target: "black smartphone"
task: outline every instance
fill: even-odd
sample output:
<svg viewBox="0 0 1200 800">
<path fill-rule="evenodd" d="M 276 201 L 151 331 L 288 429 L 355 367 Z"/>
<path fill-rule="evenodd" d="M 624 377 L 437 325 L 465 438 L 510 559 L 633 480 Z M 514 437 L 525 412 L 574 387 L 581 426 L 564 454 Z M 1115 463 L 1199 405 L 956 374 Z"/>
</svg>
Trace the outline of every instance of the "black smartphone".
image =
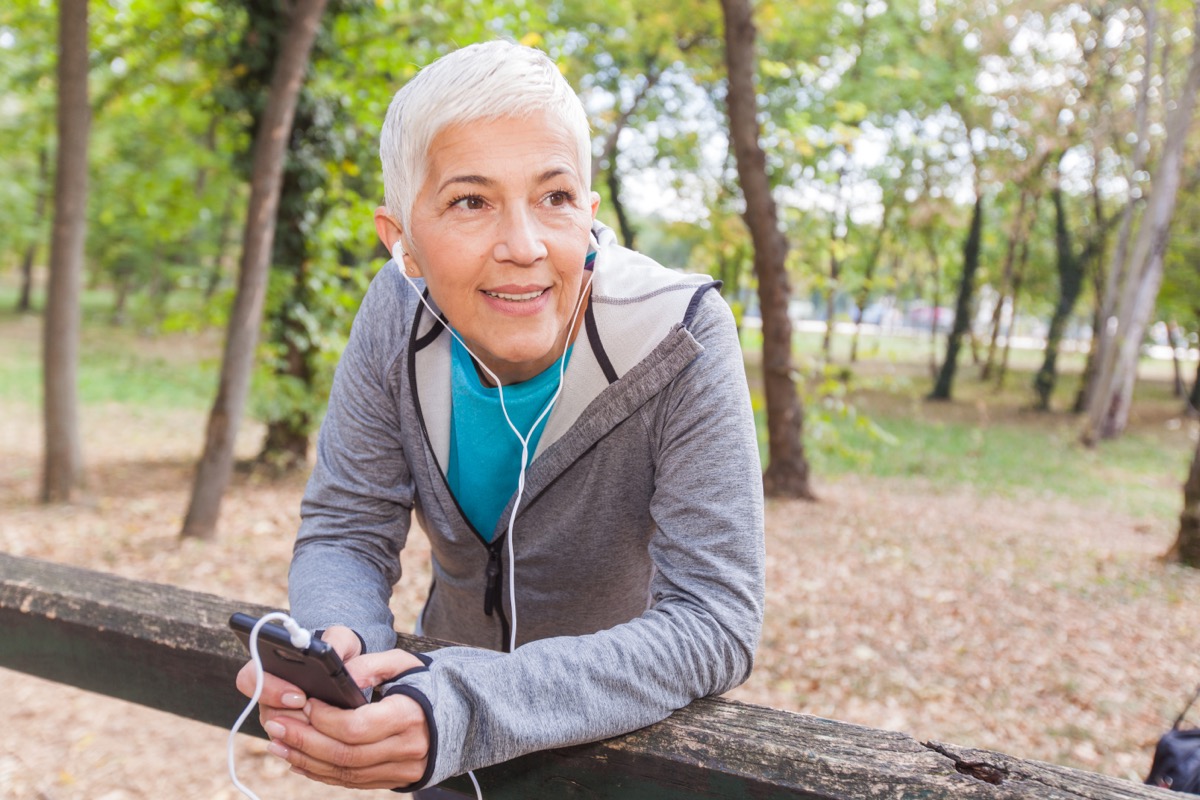
<svg viewBox="0 0 1200 800">
<path fill-rule="evenodd" d="M 338 654 L 330 645 L 314 638 L 306 648 L 298 648 L 292 644 L 290 636 L 283 626 L 267 622 L 261 628 L 258 637 L 258 649 L 265 671 L 294 684 L 308 696 L 342 708 L 355 708 L 367 703 L 367 699 L 351 678 Z M 249 653 L 249 641 L 251 632 L 258 619 L 238 611 L 230 617 L 229 624 Z"/>
</svg>

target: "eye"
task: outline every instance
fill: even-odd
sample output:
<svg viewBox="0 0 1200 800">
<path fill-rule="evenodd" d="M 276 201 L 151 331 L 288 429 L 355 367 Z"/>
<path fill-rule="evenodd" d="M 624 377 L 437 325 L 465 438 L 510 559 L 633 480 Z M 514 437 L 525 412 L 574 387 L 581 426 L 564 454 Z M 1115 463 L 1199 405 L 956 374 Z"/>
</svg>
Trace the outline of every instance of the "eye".
<svg viewBox="0 0 1200 800">
<path fill-rule="evenodd" d="M 552 207 L 561 207 L 573 204 L 576 196 L 568 190 L 556 190 L 548 194 L 544 199 L 545 204 Z"/>
<path fill-rule="evenodd" d="M 485 201 L 480 195 L 463 195 L 456 198 L 450 202 L 449 207 L 459 207 L 468 210 L 482 210 L 485 206 Z"/>
</svg>

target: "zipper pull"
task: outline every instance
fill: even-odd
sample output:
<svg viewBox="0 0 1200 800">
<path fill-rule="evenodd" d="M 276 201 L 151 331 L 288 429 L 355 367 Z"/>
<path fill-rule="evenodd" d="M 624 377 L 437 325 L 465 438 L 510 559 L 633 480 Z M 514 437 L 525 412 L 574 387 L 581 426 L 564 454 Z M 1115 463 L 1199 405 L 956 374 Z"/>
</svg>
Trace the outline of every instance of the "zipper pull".
<svg viewBox="0 0 1200 800">
<path fill-rule="evenodd" d="M 489 559 L 486 569 L 486 583 L 484 601 L 484 613 L 488 616 L 493 616 L 498 595 L 500 591 L 499 581 L 500 577 L 500 552 L 495 549 L 489 549 Z"/>
</svg>

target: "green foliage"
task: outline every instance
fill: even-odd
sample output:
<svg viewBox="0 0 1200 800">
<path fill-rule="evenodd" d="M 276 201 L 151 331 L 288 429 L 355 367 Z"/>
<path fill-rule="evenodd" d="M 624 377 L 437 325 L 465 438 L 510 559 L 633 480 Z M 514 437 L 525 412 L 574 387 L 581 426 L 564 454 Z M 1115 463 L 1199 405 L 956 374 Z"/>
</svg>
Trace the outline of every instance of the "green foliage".
<svg viewBox="0 0 1200 800">
<path fill-rule="evenodd" d="M 899 0 L 889 3 L 836 3 L 831 0 L 760 0 L 756 4 L 762 137 L 787 236 L 794 297 L 837 289 L 842 316 L 848 297 L 950 303 L 960 274 L 962 241 L 976 191 L 994 208 L 983 234 L 979 280 L 998 288 L 1021 191 L 1046 193 L 1059 155 L 1068 152 L 1064 187 L 1077 241 L 1113 220 L 1124 199 L 1144 32 L 1139 8 L 1116 2 L 1064 7 L 1013 0 Z M 726 152 L 720 4 L 698 0 L 553 0 L 541 4 L 519 0 L 334 0 L 325 15 L 293 135 L 253 407 L 265 420 L 314 420 L 367 278 L 383 263 L 369 218 L 382 193 L 375 151 L 380 120 L 394 91 L 439 53 L 502 35 L 547 49 L 582 96 L 592 120 L 603 220 L 615 225 L 614 201 L 622 200 L 642 248 L 669 265 L 713 274 L 738 312 L 753 295 L 752 257 L 733 163 Z M 93 123 L 88 241 L 88 281 L 107 306 L 98 313 L 140 332 L 214 332 L 227 318 L 244 219 L 248 155 L 286 5 L 280 0 L 125 0 L 91 5 Z M 47 241 L 50 221 L 36 214 L 37 198 L 53 189 L 53 175 L 38 167 L 44 153 L 53 167 L 56 8 L 39 0 L 15 0 L 0 9 L 0 134 L 7 145 L 0 166 L 0 270 L 16 264 L 29 246 Z M 1161 312 L 1190 330 L 1199 327 L 1195 185 L 1185 185 L 1169 246 Z M 818 449 L 853 453 L 858 436 L 883 443 L 891 426 L 822 379 L 808 431 Z M 1018 303 L 1026 314 L 1045 316 L 1055 292 L 1052 224 L 1044 203 L 1031 232 L 1029 261 Z M 1180 84 L 1182 53 L 1194 44 L 1177 36 L 1149 114 L 1151 158 L 1161 137 L 1164 103 Z M 1160 3 L 1160 37 L 1173 36 L 1188 23 L 1186 3 Z M 841 264 L 836 285 L 829 274 L 831 257 Z M 608 175 L 616 174 L 619 197 L 611 197 Z"/>
</svg>

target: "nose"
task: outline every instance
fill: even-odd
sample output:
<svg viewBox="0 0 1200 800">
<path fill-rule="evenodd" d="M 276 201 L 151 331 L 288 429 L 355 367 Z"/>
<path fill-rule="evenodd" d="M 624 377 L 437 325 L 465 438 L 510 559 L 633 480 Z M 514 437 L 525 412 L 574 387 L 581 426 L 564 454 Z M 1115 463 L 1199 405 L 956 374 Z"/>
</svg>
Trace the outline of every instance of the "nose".
<svg viewBox="0 0 1200 800">
<path fill-rule="evenodd" d="M 546 257 L 548 253 L 541 228 L 536 218 L 526 207 L 515 207 L 501 217 L 494 253 L 496 260 L 510 262 L 520 265 L 530 265 Z"/>
</svg>

